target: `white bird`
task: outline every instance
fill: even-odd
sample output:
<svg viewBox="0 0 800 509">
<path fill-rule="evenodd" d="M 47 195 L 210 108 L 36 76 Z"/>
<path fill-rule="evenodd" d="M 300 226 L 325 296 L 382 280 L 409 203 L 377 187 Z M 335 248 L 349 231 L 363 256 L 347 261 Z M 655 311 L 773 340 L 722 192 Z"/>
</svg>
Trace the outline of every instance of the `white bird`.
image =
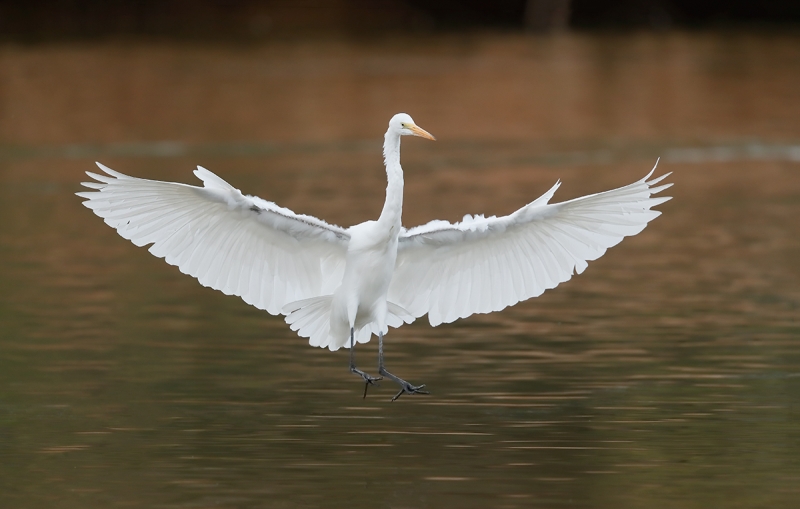
<svg viewBox="0 0 800 509">
<path fill-rule="evenodd" d="M 245 302 L 275 315 L 283 314 L 289 326 L 312 345 L 336 350 L 347 344 L 350 349 L 350 371 L 363 378 L 366 388 L 384 376 L 401 385 L 398 394 L 428 393 L 385 370 L 382 339 L 388 330 L 427 314 L 432 327 L 477 313 L 489 313 L 539 295 L 585 269 L 589 260 L 595 260 L 625 237 L 637 234 L 661 212 L 650 209 L 671 197 L 650 197 L 673 184 L 656 185 L 670 173 L 648 181 L 656 167 L 646 177 L 621 188 L 549 205 L 560 181 L 542 196 L 509 215 L 501 217 L 465 216 L 461 222 L 434 221 L 408 230 L 401 225 L 404 180 L 400 160 L 400 140 L 406 134 L 436 140 L 403 112 L 391 118 L 382 148 L 388 181 L 385 203 L 378 219 L 344 228 L 290 210 L 254 196 L 245 195 L 213 173 L 199 166 L 195 173 L 204 187 L 130 177 L 97 163 L 106 176 L 87 172 L 95 181 L 82 184 L 96 191 L 76 193 L 90 209 L 121 235 L 138 246 L 151 244 L 149 251 L 209 287 L 241 297 Z M 378 378 L 355 368 L 354 343 L 367 343 L 373 334 L 379 337 Z"/>
</svg>

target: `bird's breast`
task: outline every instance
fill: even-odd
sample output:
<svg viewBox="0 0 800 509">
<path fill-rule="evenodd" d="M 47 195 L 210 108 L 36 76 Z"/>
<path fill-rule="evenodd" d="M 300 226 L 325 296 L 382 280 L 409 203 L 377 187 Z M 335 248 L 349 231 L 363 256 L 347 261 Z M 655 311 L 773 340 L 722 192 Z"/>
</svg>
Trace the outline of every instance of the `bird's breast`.
<svg viewBox="0 0 800 509">
<path fill-rule="evenodd" d="M 348 231 L 350 235 L 350 240 L 348 244 L 348 255 L 352 253 L 369 252 L 376 254 L 383 253 L 396 252 L 400 228 L 398 225 L 385 225 L 377 221 L 369 221 L 351 227 Z"/>
<path fill-rule="evenodd" d="M 371 300 L 385 296 L 393 274 L 397 255 L 397 248 L 398 242 L 397 235 L 392 235 L 389 229 L 383 228 L 375 221 L 358 225 L 350 230 L 351 237 L 346 258 L 344 285 L 355 290 L 359 296 L 360 300 Z"/>
</svg>

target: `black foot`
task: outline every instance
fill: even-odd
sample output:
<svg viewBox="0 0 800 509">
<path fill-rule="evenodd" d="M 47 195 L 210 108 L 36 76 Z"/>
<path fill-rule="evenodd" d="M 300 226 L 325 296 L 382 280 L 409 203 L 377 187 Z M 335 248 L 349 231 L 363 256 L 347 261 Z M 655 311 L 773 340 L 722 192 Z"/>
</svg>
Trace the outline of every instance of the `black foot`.
<svg viewBox="0 0 800 509">
<path fill-rule="evenodd" d="M 350 371 L 353 373 L 360 376 L 365 382 L 365 385 L 363 398 L 365 399 L 367 394 L 367 390 L 370 385 L 379 385 L 374 383 L 383 379 L 383 377 L 373 377 L 369 375 L 361 370 L 351 366 Z"/>
<path fill-rule="evenodd" d="M 426 394 L 424 395 L 430 394 L 429 391 L 424 391 L 420 389 L 425 388 L 425 384 L 418 386 L 414 386 L 406 382 L 402 384 L 402 388 L 395 396 L 391 398 L 391 401 L 394 401 L 399 398 L 402 394 L 406 393 L 411 394 Z"/>
<path fill-rule="evenodd" d="M 394 401 L 404 394 L 430 394 L 428 391 L 424 391 L 425 384 L 415 386 L 400 378 L 390 373 L 381 367 L 378 373 L 392 380 L 401 386 L 401 390 L 390 400 Z"/>
</svg>

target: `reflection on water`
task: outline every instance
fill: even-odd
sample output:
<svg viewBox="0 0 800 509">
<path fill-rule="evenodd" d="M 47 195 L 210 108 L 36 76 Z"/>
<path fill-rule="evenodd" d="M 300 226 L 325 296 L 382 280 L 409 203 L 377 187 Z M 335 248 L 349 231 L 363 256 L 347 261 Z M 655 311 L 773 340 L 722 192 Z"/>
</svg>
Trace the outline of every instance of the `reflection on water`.
<svg viewBox="0 0 800 509">
<path fill-rule="evenodd" d="M 800 494 L 800 324 L 800 180 L 796 158 L 800 48 L 794 38 L 704 36 L 619 39 L 570 38 L 554 42 L 486 36 L 460 45 L 446 39 L 420 47 L 299 47 L 252 49 L 138 47 L 4 49 L 4 140 L 0 163 L 0 504 L 11 507 L 653 507 L 792 507 Z M 561 199 L 625 184 L 643 175 L 661 153 L 663 171 L 675 171 L 674 199 L 642 234 L 614 248 L 582 275 L 543 296 L 503 311 L 432 329 L 422 320 L 387 337 L 388 368 L 430 388 L 433 395 L 389 401 L 395 387 L 385 383 L 361 400 L 362 385 L 347 370 L 347 353 L 312 349 L 274 317 L 210 290 L 118 237 L 72 195 L 92 156 L 133 174 L 190 182 L 192 164 L 205 164 L 245 191 L 346 226 L 378 215 L 386 182 L 380 167 L 381 133 L 390 114 L 405 108 L 443 141 L 405 144 L 407 226 L 471 212 L 508 213 L 562 179 Z M 116 144 L 173 141 L 186 152 L 114 154 Z M 669 150 L 733 147 L 725 158 L 669 158 Z M 772 157 L 750 157 L 747 143 L 779 148 Z M 375 360 L 375 344 L 358 350 L 364 367 Z M 24 120 L 19 104 L 43 104 Z M 102 69 L 127 54 L 127 68 Z M 568 159 L 563 154 L 602 154 L 605 158 Z M 88 152 L 58 153 L 71 145 L 89 147 Z M 235 146 L 271 149 L 231 151 Z"/>
</svg>

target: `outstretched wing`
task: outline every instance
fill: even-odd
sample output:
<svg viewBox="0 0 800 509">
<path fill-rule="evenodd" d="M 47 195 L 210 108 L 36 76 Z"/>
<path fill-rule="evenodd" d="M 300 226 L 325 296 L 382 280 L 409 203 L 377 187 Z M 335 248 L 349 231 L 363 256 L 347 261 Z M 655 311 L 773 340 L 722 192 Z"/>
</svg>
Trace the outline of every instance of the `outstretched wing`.
<svg viewBox="0 0 800 509">
<path fill-rule="evenodd" d="M 151 244 L 149 251 L 197 279 L 205 286 L 242 297 L 246 302 L 274 314 L 279 314 L 287 303 L 331 293 L 341 280 L 349 235 L 346 230 L 310 216 L 300 215 L 259 198 L 245 195 L 211 172 L 201 167 L 193 173 L 204 182 L 202 187 L 130 177 L 97 163 L 107 175 L 86 173 L 99 182 L 82 183 L 95 191 L 75 193 L 87 200 L 83 202 L 123 237 L 140 246 Z"/>
<path fill-rule="evenodd" d="M 540 294 L 571 278 L 573 271 L 579 274 L 587 267 L 587 261 L 597 259 L 626 236 L 636 235 L 661 212 L 650 209 L 670 199 L 666 197 L 652 198 L 654 194 L 673 185 L 654 186 L 670 174 L 648 181 L 655 168 L 646 177 L 621 188 L 554 204 L 547 204 L 561 183 L 556 183 L 548 192 L 528 205 L 505 217 L 465 217 L 462 222 L 454 224 L 444 221 L 436 221 L 409 230 L 401 234 L 395 271 L 389 291 L 388 299 L 409 311 L 415 318 L 428 313 L 431 326 L 450 322 L 473 314 L 496 311 Z"/>
</svg>

